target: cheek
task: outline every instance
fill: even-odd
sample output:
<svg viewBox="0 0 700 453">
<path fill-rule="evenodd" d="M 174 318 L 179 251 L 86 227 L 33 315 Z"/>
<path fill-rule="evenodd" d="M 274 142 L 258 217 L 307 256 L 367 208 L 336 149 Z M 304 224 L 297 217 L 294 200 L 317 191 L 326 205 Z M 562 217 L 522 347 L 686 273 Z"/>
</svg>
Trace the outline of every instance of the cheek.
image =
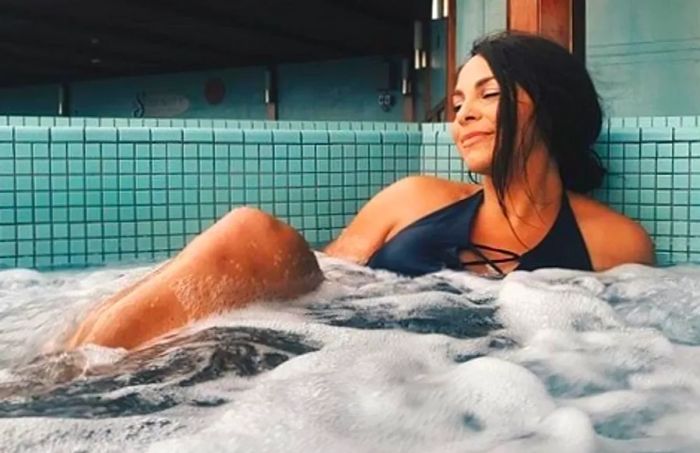
<svg viewBox="0 0 700 453">
<path fill-rule="evenodd" d="M 449 124 L 449 131 L 451 135 L 452 139 L 455 144 L 458 142 L 458 135 L 459 125 L 456 120 Z"/>
<path fill-rule="evenodd" d="M 479 152 L 479 157 L 484 160 L 486 160 L 490 163 L 493 156 L 495 143 L 494 137 L 493 135 L 479 143 L 477 148 Z"/>
<path fill-rule="evenodd" d="M 497 125 L 498 113 L 498 102 L 494 102 L 490 105 L 484 109 L 483 114 L 484 118 L 491 124 L 494 129 Z"/>
<path fill-rule="evenodd" d="M 490 167 L 493 156 L 495 141 L 495 139 L 493 135 L 488 138 L 474 144 L 467 149 L 458 149 L 467 166 L 474 171 L 479 172 L 487 171 Z"/>
</svg>

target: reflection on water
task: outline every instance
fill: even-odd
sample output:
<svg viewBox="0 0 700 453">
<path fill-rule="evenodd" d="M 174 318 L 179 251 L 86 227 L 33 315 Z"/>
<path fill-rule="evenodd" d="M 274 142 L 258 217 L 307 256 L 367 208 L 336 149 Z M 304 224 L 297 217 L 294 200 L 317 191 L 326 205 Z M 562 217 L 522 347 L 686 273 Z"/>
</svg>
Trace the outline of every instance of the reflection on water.
<svg viewBox="0 0 700 453">
<path fill-rule="evenodd" d="M 154 413 L 179 404 L 210 405 L 223 404 L 225 400 L 181 400 L 169 389 L 173 387 L 186 387 L 227 375 L 249 377 L 274 368 L 291 357 L 318 349 L 305 343 L 296 335 L 272 330 L 241 327 L 213 327 L 187 336 L 175 336 L 148 348 L 126 355 L 115 363 L 86 369 L 86 361 L 82 352 L 58 353 L 37 358 L 28 366 L 15 371 L 18 380 L 0 385 L 0 395 L 7 401 L 0 401 L 0 417 L 41 416 L 96 418 Z M 158 385 L 158 392 L 140 392 L 139 387 Z M 134 389 L 125 393 L 117 390 L 129 388 Z"/>
</svg>

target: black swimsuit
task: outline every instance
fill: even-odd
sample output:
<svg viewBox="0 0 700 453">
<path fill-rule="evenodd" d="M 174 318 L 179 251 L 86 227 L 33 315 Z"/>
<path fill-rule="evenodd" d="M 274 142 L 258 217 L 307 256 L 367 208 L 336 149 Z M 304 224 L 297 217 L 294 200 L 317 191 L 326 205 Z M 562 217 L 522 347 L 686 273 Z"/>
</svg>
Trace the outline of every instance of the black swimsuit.
<svg viewBox="0 0 700 453">
<path fill-rule="evenodd" d="M 409 276 L 415 276 L 438 271 L 445 268 L 456 270 L 465 270 L 467 265 L 485 264 L 502 275 L 503 271 L 499 268 L 498 263 L 519 261 L 516 270 L 529 270 L 552 267 L 591 271 L 592 265 L 586 246 L 570 206 L 567 196 L 563 196 L 561 207 L 553 226 L 538 245 L 521 255 L 508 251 L 474 243 L 470 240 L 473 221 L 477 212 L 483 201 L 483 190 L 473 195 L 435 211 L 407 226 L 381 247 L 368 261 L 368 267 L 385 269 Z M 469 250 L 482 259 L 478 261 L 461 262 L 459 255 L 463 250 Z M 505 257 L 500 259 L 491 259 L 485 256 L 482 250 L 497 252 Z"/>
</svg>

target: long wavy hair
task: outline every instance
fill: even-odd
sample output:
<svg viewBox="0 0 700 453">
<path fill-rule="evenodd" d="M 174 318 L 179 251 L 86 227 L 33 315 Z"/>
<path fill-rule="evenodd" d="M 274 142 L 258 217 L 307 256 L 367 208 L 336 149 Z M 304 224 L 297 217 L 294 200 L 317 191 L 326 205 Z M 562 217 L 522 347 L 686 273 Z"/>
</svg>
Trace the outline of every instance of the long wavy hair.
<svg viewBox="0 0 700 453">
<path fill-rule="evenodd" d="M 580 193 L 587 193 L 599 187 L 606 172 L 593 148 L 594 143 L 600 133 L 602 124 L 602 112 L 598 95 L 589 74 L 584 65 L 564 48 L 545 38 L 535 35 L 512 32 L 506 32 L 487 36 L 476 41 L 471 51 L 472 56 L 479 55 L 485 59 L 500 87 L 501 95 L 499 99 L 497 122 L 497 132 L 491 168 L 491 176 L 501 208 L 505 214 L 504 199 L 507 187 L 513 175 L 514 169 L 525 169 L 524 165 L 536 141 L 541 140 L 556 163 L 565 189 Z M 517 86 L 522 89 L 532 98 L 534 109 L 532 121 L 526 124 L 518 144 Z"/>
</svg>

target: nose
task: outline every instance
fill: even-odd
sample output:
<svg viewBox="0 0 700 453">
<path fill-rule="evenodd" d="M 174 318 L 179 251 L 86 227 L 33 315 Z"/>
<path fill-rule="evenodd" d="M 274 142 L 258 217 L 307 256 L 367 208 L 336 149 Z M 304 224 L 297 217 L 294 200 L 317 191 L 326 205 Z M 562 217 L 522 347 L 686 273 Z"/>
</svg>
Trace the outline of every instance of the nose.
<svg viewBox="0 0 700 453">
<path fill-rule="evenodd" d="M 455 114 L 455 121 L 461 125 L 465 125 L 472 121 L 479 119 L 480 115 L 471 103 L 465 101 L 461 106 L 459 110 Z"/>
</svg>

